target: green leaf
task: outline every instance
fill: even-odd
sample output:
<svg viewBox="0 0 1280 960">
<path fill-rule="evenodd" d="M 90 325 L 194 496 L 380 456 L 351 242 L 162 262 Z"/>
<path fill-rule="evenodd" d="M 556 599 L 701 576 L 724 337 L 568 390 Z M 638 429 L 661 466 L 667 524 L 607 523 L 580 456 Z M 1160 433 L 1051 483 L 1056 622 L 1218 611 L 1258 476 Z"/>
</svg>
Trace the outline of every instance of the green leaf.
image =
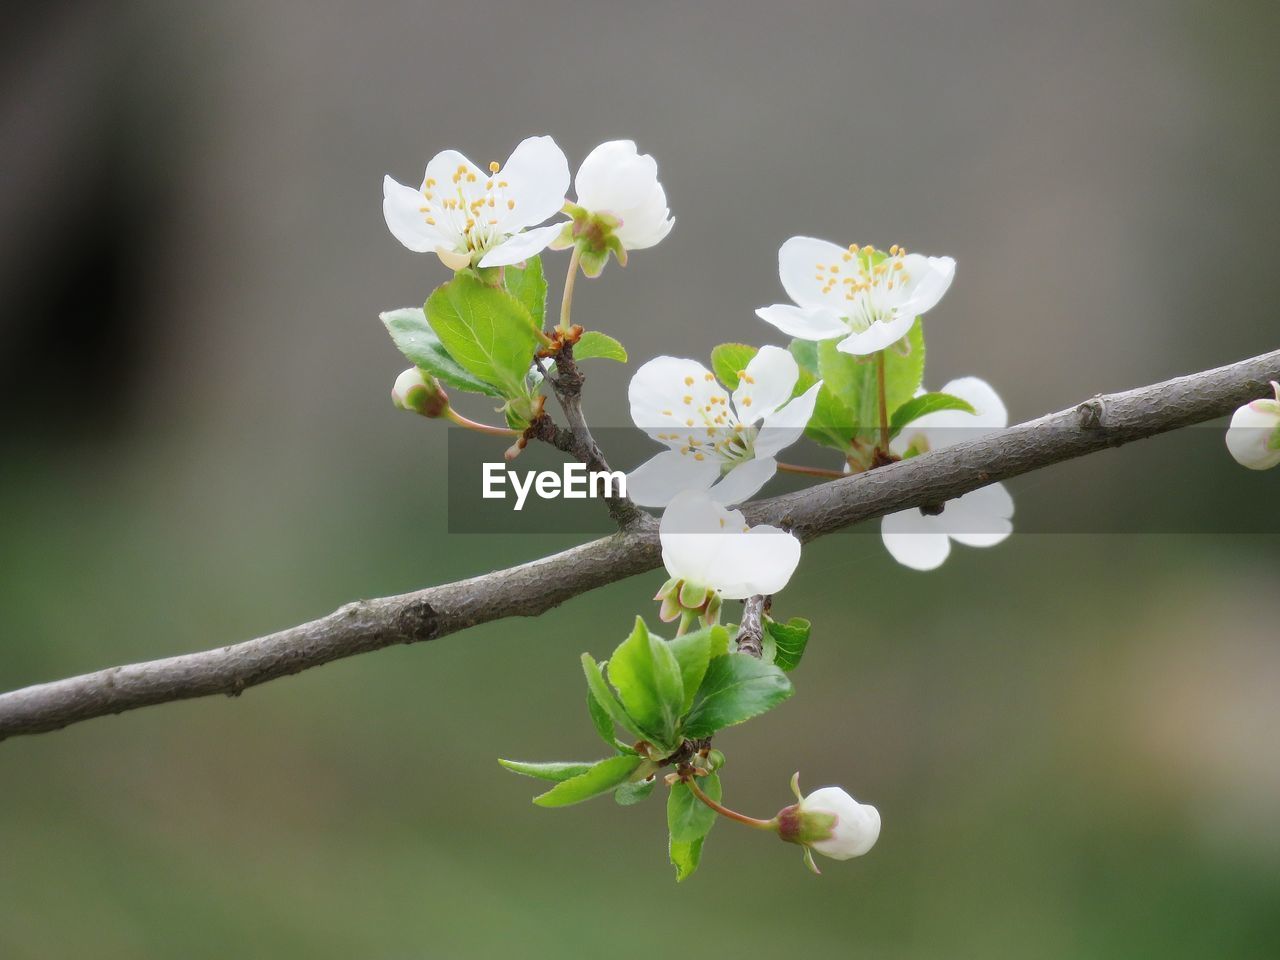
<svg viewBox="0 0 1280 960">
<path fill-rule="evenodd" d="M 668 824 L 671 841 L 678 843 L 690 843 L 706 836 L 718 816 L 715 811 L 700 801 L 684 782 L 676 782 L 670 789 L 667 808 Z M 698 778 L 698 785 L 711 799 L 719 802 L 722 796 L 721 784 L 716 773 Z"/>
<path fill-rule="evenodd" d="M 685 696 L 680 667 L 666 641 L 650 635 L 642 619 L 637 616 L 633 632 L 613 653 L 608 666 L 608 676 L 629 716 L 648 734 L 647 738 L 662 746 L 675 747 L 678 718 L 684 713 Z"/>
<path fill-rule="evenodd" d="M 758 352 L 758 348 L 740 343 L 726 343 L 715 347 L 711 353 L 712 368 L 719 381 L 730 391 L 736 390 L 739 384 L 739 376 Z"/>
<path fill-rule="evenodd" d="M 771 646 L 773 654 L 770 661 L 788 673 L 798 665 L 803 655 L 810 635 L 811 625 L 807 619 L 796 617 L 783 624 L 765 615 L 762 621 L 765 633 L 766 646 Z"/>
<path fill-rule="evenodd" d="M 670 641 L 668 646 L 679 665 L 684 689 L 684 700 L 680 715 L 688 712 L 711 659 L 713 646 L 727 651 L 728 635 L 724 627 L 716 625 L 685 634 Z"/>
<path fill-rule="evenodd" d="M 627 780 L 643 761 L 640 757 L 623 755 L 605 759 L 593 765 L 585 772 L 559 783 L 549 791 L 534 798 L 534 804 L 546 807 L 557 807 L 575 804 L 607 792 Z"/>
<path fill-rule="evenodd" d="M 474 376 L 496 387 L 506 398 L 524 397 L 526 376 L 536 350 L 537 338 L 530 312 L 508 293 L 465 274 L 457 274 L 454 279 L 436 289 L 426 302 L 426 315 L 429 323 L 450 355 Z"/>
<path fill-rule="evenodd" d="M 614 360 L 619 362 L 626 363 L 628 358 L 627 352 L 620 342 L 609 336 L 597 331 L 586 331 L 573 347 L 573 356 L 575 360 L 598 358 Z"/>
<path fill-rule="evenodd" d="M 605 681 L 601 668 L 588 653 L 583 653 L 581 659 L 589 690 L 591 696 L 614 724 L 626 730 L 638 739 L 649 739 L 650 735 L 643 731 L 637 723 L 625 710 Z"/>
<path fill-rule="evenodd" d="M 683 843 L 669 842 L 669 857 L 676 870 L 677 881 L 680 882 L 686 879 L 695 872 L 700 861 L 700 856 L 704 840 L 700 839 L 691 843 Z"/>
<path fill-rule="evenodd" d="M 466 391 L 501 397 L 501 392 L 488 383 L 474 376 L 459 364 L 445 349 L 439 338 L 427 323 L 425 312 L 422 308 L 401 308 L 381 313 L 380 317 L 397 347 L 414 365 L 431 374 L 445 384 Z"/>
<path fill-rule="evenodd" d="M 547 291 L 547 285 L 540 256 L 534 256 L 526 261 L 523 268 L 512 265 L 505 268 L 504 275 L 508 291 L 528 311 L 535 326 L 540 328 L 544 326 Z"/>
<path fill-rule="evenodd" d="M 617 787 L 614 792 L 615 801 L 621 806 L 627 806 L 636 804 L 648 798 L 652 793 L 656 785 L 657 779 L 655 776 L 653 779 L 624 783 Z"/>
<path fill-rule="evenodd" d="M 810 374 L 812 378 L 810 384 L 817 378 L 818 372 L 817 342 L 804 340 L 793 340 L 789 346 L 790 351 L 797 362 L 801 370 Z"/>
<path fill-rule="evenodd" d="M 805 435 L 818 444 L 846 452 L 852 449 L 855 435 L 855 414 L 837 398 L 829 387 L 824 383 L 817 395 L 814 411 L 805 430 Z"/>
<path fill-rule="evenodd" d="M 730 653 L 711 661 L 683 727 L 683 736 L 690 738 L 709 736 L 719 730 L 742 722 L 767 711 L 791 696 L 793 688 L 785 673 L 777 666 L 765 663 L 747 654 Z"/>
<path fill-rule="evenodd" d="M 892 436 L 896 436 L 908 425 L 926 414 L 948 410 L 957 410 L 972 414 L 977 413 L 970 403 L 956 396 L 939 392 L 932 392 L 916 396 L 894 410 L 890 422 Z"/>
<path fill-rule="evenodd" d="M 499 764 L 505 768 L 514 772 L 535 778 L 557 782 L 561 782 L 584 773 L 591 769 L 594 764 L 590 762 L 555 762 L 533 763 L 498 759 Z"/>
<path fill-rule="evenodd" d="M 843 433 L 848 435 L 852 426 L 854 436 L 874 437 L 879 425 L 879 394 L 877 366 L 874 356 L 862 358 L 838 351 L 839 338 L 817 343 L 818 368 L 826 389 L 848 411 L 849 419 L 845 421 Z M 923 374 L 925 349 L 921 324 L 918 319 L 905 339 L 910 353 L 905 354 L 892 347 L 885 351 L 886 410 L 892 411 L 910 401 L 920 385 Z"/>
</svg>

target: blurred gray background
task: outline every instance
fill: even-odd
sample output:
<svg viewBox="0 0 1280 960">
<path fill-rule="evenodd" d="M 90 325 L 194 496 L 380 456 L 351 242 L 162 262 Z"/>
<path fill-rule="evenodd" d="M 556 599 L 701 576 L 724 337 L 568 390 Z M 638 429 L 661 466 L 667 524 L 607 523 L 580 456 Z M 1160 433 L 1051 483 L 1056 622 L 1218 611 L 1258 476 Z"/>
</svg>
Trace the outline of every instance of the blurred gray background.
<svg viewBox="0 0 1280 960">
<path fill-rule="evenodd" d="M 580 288 L 574 317 L 624 340 L 636 362 L 662 351 L 701 358 L 723 340 L 780 341 L 751 311 L 781 298 L 775 252 L 794 233 L 955 256 L 958 280 L 928 323 L 930 385 L 974 373 L 998 385 L 1016 421 L 1084 399 L 1276 348 L 1278 11 L 1269 3 L 940 3 L 271 3 L 61 3 L 8 12 L 0 49 L 0 688 L 231 642 L 317 616 L 345 601 L 472 575 L 572 540 L 446 535 L 443 428 L 393 411 L 387 393 L 402 363 L 377 321 L 378 310 L 419 302 L 446 275 L 436 260 L 404 251 L 381 221 L 381 175 L 415 183 L 437 149 L 502 160 L 523 136 L 551 132 L 576 164 L 600 140 L 628 136 L 657 158 L 677 224 L 667 241 Z M 1257 529 L 1264 535 L 1022 535 L 991 551 L 958 549 L 938 574 L 899 569 L 872 536 L 831 537 L 812 546 L 778 607 L 816 623 L 796 698 L 766 720 L 725 735 L 727 798 L 757 816 L 783 805 L 792 769 L 810 786 L 836 781 L 881 808 L 886 829 L 871 856 L 809 877 L 795 852 L 724 824 L 711 835 L 700 874 L 678 889 L 665 862 L 662 802 L 547 812 L 528 805 L 536 786 L 500 771 L 492 758 L 591 756 L 577 654 L 607 655 L 659 584 L 658 574 L 615 585 L 543 617 L 359 658 L 225 699 L 170 705 L 0 745 L 0 955 L 7 957 L 637 957 L 684 944 L 711 956 L 772 957 L 826 949 L 873 957 L 1262 957 L 1280 939 L 1280 721 L 1275 474 L 1244 474 L 1222 454 L 1178 458 L 1168 437 L 1013 482 L 1015 498 L 1050 494 L 1123 524 L 1114 476 L 1171 529 Z M 624 425 L 626 372 L 601 368 L 588 387 L 594 421 Z"/>
</svg>

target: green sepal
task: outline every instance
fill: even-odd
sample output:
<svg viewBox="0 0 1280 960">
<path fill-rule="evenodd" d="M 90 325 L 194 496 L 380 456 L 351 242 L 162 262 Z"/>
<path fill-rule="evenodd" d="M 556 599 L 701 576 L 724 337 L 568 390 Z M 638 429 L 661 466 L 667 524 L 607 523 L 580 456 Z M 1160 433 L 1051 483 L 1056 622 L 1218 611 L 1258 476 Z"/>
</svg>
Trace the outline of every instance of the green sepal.
<svg viewBox="0 0 1280 960">
<path fill-rule="evenodd" d="M 530 312 L 507 291 L 485 284 L 467 273 L 461 273 L 434 291 L 426 302 L 425 311 L 428 323 L 450 355 L 464 368 L 477 378 L 497 388 L 508 399 L 527 397 L 527 377 L 537 345 L 537 333 Z"/>
<path fill-rule="evenodd" d="M 640 757 L 620 755 L 597 762 L 585 772 L 559 783 L 549 791 L 534 798 L 534 804 L 546 807 L 559 807 L 578 803 L 610 791 L 630 778 L 643 761 Z"/>
<path fill-rule="evenodd" d="M 534 325 L 539 329 L 544 325 L 548 284 L 546 280 L 540 256 L 534 256 L 525 261 L 523 267 L 512 265 L 505 267 L 504 274 L 507 290 L 528 312 Z"/>
<path fill-rule="evenodd" d="M 737 343 L 727 343 L 716 346 L 711 352 L 712 369 L 719 381 L 730 391 L 736 390 L 740 381 L 740 375 L 758 352 L 758 348 L 749 345 Z"/>
<path fill-rule="evenodd" d="M 763 616 L 762 623 L 764 634 L 762 648 L 762 659 L 775 665 L 787 672 L 795 669 L 801 661 L 810 635 L 811 625 L 807 619 L 796 617 L 783 624 L 767 616 Z"/>
<path fill-rule="evenodd" d="M 414 365 L 448 385 L 466 391 L 496 397 L 503 396 L 496 387 L 476 377 L 463 367 L 450 355 L 429 325 L 423 308 L 408 307 L 382 312 L 380 317 L 397 348 Z"/>
<path fill-rule="evenodd" d="M 498 763 L 505 768 L 513 772 L 534 778 L 556 782 L 560 782 L 585 773 L 594 766 L 594 762 L 550 762 L 534 763 L 508 760 L 499 758 Z"/>
<path fill-rule="evenodd" d="M 969 402 L 957 396 L 939 392 L 932 392 L 915 396 L 894 410 L 890 419 L 891 437 L 895 437 L 906 427 L 924 415 L 941 411 L 956 410 L 971 414 L 977 413 Z"/>
<path fill-rule="evenodd" d="M 794 687 L 779 666 L 765 663 L 747 654 L 730 653 L 712 659 L 683 726 L 683 736 L 693 739 L 712 735 L 719 730 L 748 720 L 776 706 L 792 695 Z"/>
<path fill-rule="evenodd" d="M 619 341 L 599 331 L 586 331 L 579 339 L 573 348 L 574 361 L 597 358 L 614 360 L 625 364 L 629 358 L 625 349 Z"/>
</svg>

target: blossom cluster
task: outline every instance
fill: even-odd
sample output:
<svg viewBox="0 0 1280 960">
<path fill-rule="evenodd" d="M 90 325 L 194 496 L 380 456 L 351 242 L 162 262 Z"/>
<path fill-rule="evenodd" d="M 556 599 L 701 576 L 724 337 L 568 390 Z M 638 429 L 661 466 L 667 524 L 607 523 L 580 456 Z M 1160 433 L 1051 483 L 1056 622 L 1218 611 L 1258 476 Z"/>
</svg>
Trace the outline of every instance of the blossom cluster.
<svg viewBox="0 0 1280 960">
<path fill-rule="evenodd" d="M 806 851 L 842 859 L 867 853 L 879 835 L 880 813 L 833 786 L 802 797 L 768 821 L 743 816 L 720 804 L 719 751 L 709 748 L 714 732 L 758 715 L 785 700 L 809 635 L 808 620 L 778 621 L 769 614 L 770 598 L 785 588 L 800 564 L 801 540 L 778 526 L 750 523 L 740 509 L 781 472 L 841 478 L 928 453 L 1007 426 L 1007 409 L 991 385 L 975 377 L 954 378 L 938 391 L 925 390 L 923 316 L 938 307 L 956 275 L 953 258 L 796 236 L 781 243 L 778 278 L 791 301 L 759 308 L 757 316 L 791 341 L 781 344 L 721 343 L 704 362 L 663 354 L 639 366 L 627 387 L 631 418 L 662 450 L 629 472 L 627 489 L 634 504 L 662 510 L 658 536 L 668 578 L 656 596 L 660 621 L 678 624 L 670 641 L 650 632 L 642 620 L 605 663 L 582 656 L 593 723 L 614 755 L 591 763 L 503 763 L 517 772 L 556 783 L 535 802 L 553 807 L 609 792 L 626 805 L 650 793 L 659 770 L 668 765 L 671 858 L 681 879 L 692 872 L 715 814 L 772 831 Z M 540 390 L 560 360 L 627 359 L 625 348 L 609 335 L 570 322 L 575 276 L 598 277 L 611 257 L 625 267 L 632 252 L 659 244 L 675 225 L 654 159 L 627 140 L 610 141 L 591 150 L 571 180 L 568 158 L 550 136 L 521 141 L 506 162 L 479 167 L 454 149 L 433 156 L 417 189 L 384 178 L 383 213 L 392 235 L 411 251 L 434 254 L 454 274 L 423 305 L 382 315 L 395 343 L 415 365 L 398 378 L 392 397 L 400 408 L 515 440 L 507 455 L 515 457 L 548 417 Z M 1013 505 L 1007 489 L 995 483 L 946 503 L 884 516 L 880 532 L 890 555 L 909 568 L 931 570 L 946 560 L 952 543 L 989 547 L 1010 535 Z M 548 331 L 542 252 L 571 249 L 559 323 Z M 497 399 L 506 426 L 477 424 L 452 409 L 445 386 Z M 747 628 L 720 623 L 726 600 L 757 604 L 753 643 L 730 652 Z M 783 453 L 805 438 L 840 456 L 828 469 L 784 462 Z"/>
</svg>

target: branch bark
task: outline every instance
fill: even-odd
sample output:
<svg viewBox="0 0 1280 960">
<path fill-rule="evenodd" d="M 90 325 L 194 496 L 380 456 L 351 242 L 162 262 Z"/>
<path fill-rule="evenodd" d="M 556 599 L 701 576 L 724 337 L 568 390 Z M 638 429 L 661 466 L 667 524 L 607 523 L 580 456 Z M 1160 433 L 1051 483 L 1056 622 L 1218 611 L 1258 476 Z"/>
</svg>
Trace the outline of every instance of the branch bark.
<svg viewBox="0 0 1280 960">
<path fill-rule="evenodd" d="M 343 658 L 393 645 L 433 640 L 478 624 L 514 616 L 536 616 L 581 593 L 657 567 L 662 561 L 655 522 L 643 515 L 619 533 L 528 564 L 403 595 L 351 603 L 323 618 L 232 646 L 109 669 L 0 694 L 0 738 L 55 730 L 73 723 L 154 704 L 216 694 L 237 695 L 249 687 Z M 862 521 L 907 508 L 942 503 L 982 486 L 1104 449 L 1223 416 L 1242 404 L 1270 393 L 1269 381 L 1280 379 L 1280 350 L 1227 366 L 1095 399 L 985 437 L 748 506 L 749 519 L 789 528 L 806 541 Z"/>
</svg>

